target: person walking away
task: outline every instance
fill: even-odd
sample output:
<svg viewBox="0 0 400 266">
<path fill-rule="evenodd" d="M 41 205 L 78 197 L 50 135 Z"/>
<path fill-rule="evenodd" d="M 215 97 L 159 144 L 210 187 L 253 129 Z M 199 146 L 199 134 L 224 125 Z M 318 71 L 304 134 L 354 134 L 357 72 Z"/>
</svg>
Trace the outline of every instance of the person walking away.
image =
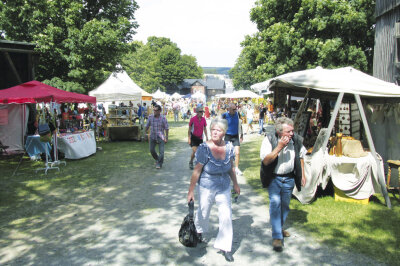
<svg viewBox="0 0 400 266">
<path fill-rule="evenodd" d="M 205 134 L 207 142 L 208 140 L 208 135 L 206 127 L 207 125 L 206 120 L 203 116 L 204 110 L 202 106 L 200 106 L 196 108 L 196 115 L 191 118 L 189 122 L 188 137 L 188 143 L 191 147 L 192 148 L 192 152 L 189 163 L 189 167 L 192 171 L 193 169 L 193 161 L 198 147 L 202 142 L 203 144 L 203 133 Z"/>
<path fill-rule="evenodd" d="M 267 114 L 268 124 L 270 124 L 270 121 L 273 125 L 274 121 L 273 112 L 274 110 L 273 105 L 271 101 L 269 101 L 267 107 Z"/>
<path fill-rule="evenodd" d="M 261 103 L 260 107 L 259 120 L 259 134 L 261 135 L 263 131 L 263 128 L 265 116 L 267 110 Z"/>
<path fill-rule="evenodd" d="M 252 121 L 253 123 L 254 110 L 251 105 L 248 105 L 246 116 L 248 125 L 247 127 L 246 134 L 248 134 L 250 128 L 251 128 L 251 132 L 250 132 L 251 134 L 253 130 Z"/>
<path fill-rule="evenodd" d="M 173 110 L 174 117 L 174 121 L 177 122 L 179 121 L 179 118 L 180 106 L 179 102 L 175 101 L 177 102 L 174 102 L 172 106 Z"/>
<path fill-rule="evenodd" d="M 232 142 L 235 148 L 235 171 L 237 175 L 242 175 L 242 173 L 239 168 L 240 150 L 240 144 L 243 140 L 243 134 L 240 117 L 237 111 L 237 106 L 233 103 L 231 103 L 228 107 L 228 112 L 226 112 L 222 114 L 222 118 L 226 119 L 228 123 L 228 128 L 225 135 L 225 140 Z"/>
<path fill-rule="evenodd" d="M 302 186 L 306 185 L 306 179 L 304 171 L 304 163 L 303 158 L 306 153 L 306 148 L 302 145 L 303 139 L 298 135 L 294 131 L 293 121 L 286 117 L 276 119 L 275 126 L 276 133 L 269 133 L 263 140 L 260 151 L 261 165 L 261 169 L 260 173 L 263 180 L 264 177 L 263 187 L 267 187 L 269 195 L 270 205 L 270 222 L 272 227 L 273 249 L 279 252 L 283 250 L 283 237 L 291 236 L 288 231 L 282 229 L 289 212 L 289 206 L 292 193 L 294 186 L 300 191 Z"/>
<path fill-rule="evenodd" d="M 142 127 L 144 123 L 143 116 L 143 108 L 139 102 L 138 105 L 137 103 L 138 109 L 137 114 L 139 119 L 139 123 L 141 126 L 142 129 L 144 127 Z"/>
<path fill-rule="evenodd" d="M 194 190 L 197 184 L 198 205 L 198 209 L 195 216 L 195 227 L 201 241 L 205 242 L 203 234 L 207 233 L 209 228 L 209 218 L 211 207 L 215 201 L 218 208 L 219 224 L 218 234 L 214 244 L 214 248 L 219 249 L 227 261 L 232 262 L 234 259 L 231 252 L 233 236 L 232 219 L 231 196 L 230 182 L 232 181 L 234 190 L 239 196 L 240 192 L 240 188 L 238 184 L 234 168 L 235 153 L 233 144 L 228 141 L 224 141 L 224 136 L 228 126 L 226 119 L 216 118 L 211 121 L 210 129 L 211 135 L 211 140 L 201 144 L 196 151 L 196 160 L 197 162 L 193 171 L 187 196 L 187 202 L 194 201 Z"/>
<path fill-rule="evenodd" d="M 216 104 L 214 100 L 211 105 L 211 116 L 213 119 L 216 115 Z"/>
<path fill-rule="evenodd" d="M 148 116 L 148 111 L 146 103 L 143 103 L 143 115 L 142 113 L 143 117 L 143 123 L 145 122 Z"/>
<path fill-rule="evenodd" d="M 166 117 L 161 115 L 161 106 L 156 104 L 153 110 L 153 114 L 149 116 L 145 129 L 147 135 L 150 127 L 151 127 L 149 138 L 150 153 L 155 160 L 156 168 L 159 169 L 161 168 L 164 160 L 164 144 L 168 142 L 168 138 L 169 126 Z M 159 153 L 158 155 L 155 149 L 157 143 L 159 148 Z"/>
<path fill-rule="evenodd" d="M 209 119 L 210 117 L 210 113 L 208 105 L 206 104 L 204 107 L 204 115 L 206 119 Z"/>
</svg>

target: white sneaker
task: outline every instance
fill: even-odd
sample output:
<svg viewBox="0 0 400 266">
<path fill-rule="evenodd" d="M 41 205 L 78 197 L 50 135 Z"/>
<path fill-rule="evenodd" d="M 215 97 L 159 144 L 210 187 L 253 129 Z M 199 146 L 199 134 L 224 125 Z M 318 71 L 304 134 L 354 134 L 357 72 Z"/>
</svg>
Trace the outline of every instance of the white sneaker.
<svg viewBox="0 0 400 266">
<path fill-rule="evenodd" d="M 235 168 L 236 175 L 243 175 L 243 174 L 240 170 L 239 168 Z"/>
</svg>

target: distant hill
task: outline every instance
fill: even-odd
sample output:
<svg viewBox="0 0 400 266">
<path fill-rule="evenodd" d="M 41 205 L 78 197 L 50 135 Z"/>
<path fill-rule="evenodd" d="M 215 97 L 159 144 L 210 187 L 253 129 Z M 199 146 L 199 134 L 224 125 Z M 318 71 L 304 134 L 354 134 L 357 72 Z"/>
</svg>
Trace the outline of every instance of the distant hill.
<svg viewBox="0 0 400 266">
<path fill-rule="evenodd" d="M 232 68 L 228 67 L 202 67 L 204 72 L 204 74 L 214 74 L 229 75 L 228 71 Z"/>
</svg>

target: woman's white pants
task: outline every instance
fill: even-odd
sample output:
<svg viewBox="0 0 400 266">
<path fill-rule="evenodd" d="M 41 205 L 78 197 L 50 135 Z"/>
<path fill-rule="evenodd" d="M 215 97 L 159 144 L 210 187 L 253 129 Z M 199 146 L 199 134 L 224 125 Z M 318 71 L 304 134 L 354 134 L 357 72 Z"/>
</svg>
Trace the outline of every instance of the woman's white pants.
<svg viewBox="0 0 400 266">
<path fill-rule="evenodd" d="M 222 192 L 218 191 L 214 191 L 197 185 L 198 189 L 199 201 L 199 206 L 196 215 L 195 219 L 195 223 L 196 229 L 198 233 L 204 233 L 208 232 L 209 224 L 209 217 L 211 208 L 215 200 L 215 202 L 218 208 L 219 224 L 219 229 L 217 237 L 214 244 L 214 248 L 220 249 L 224 251 L 231 252 L 233 234 L 232 223 L 231 196 L 230 186 L 227 190 Z"/>
</svg>

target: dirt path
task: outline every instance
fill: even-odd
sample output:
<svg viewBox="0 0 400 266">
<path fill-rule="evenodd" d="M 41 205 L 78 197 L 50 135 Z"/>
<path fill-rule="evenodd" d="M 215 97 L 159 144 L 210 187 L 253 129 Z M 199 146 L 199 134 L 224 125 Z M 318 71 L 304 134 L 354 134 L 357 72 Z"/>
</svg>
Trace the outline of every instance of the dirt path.
<svg viewBox="0 0 400 266">
<path fill-rule="evenodd" d="M 268 210 L 263 199 L 252 191 L 243 177 L 238 177 L 242 192 L 238 203 L 233 204 L 233 222 L 234 232 L 233 249 L 235 261 L 229 264 L 212 246 L 218 229 L 216 206 L 212 209 L 210 225 L 210 242 L 206 248 L 185 248 L 178 241 L 178 230 L 187 211 L 186 196 L 191 172 L 188 168 L 189 147 L 182 142 L 173 147 L 167 143 L 165 162 L 161 171 L 155 169 L 153 165 L 124 176 L 116 176 L 93 198 L 77 198 L 71 202 L 60 203 L 59 208 L 48 213 L 43 217 L 38 217 L 38 222 L 29 229 L 29 233 L 34 236 L 29 239 L 19 231 L 18 224 L 14 227 L 11 238 L 6 240 L 7 245 L 0 244 L 0 264 L 7 265 L 274 265 L 378 265 L 374 260 L 358 254 L 340 253 L 320 245 L 296 232 L 296 228 L 288 228 L 293 235 L 285 241 L 285 250 L 281 253 L 277 253 L 272 250 Z M 132 182 L 132 175 L 143 175 L 140 182 Z"/>
</svg>

